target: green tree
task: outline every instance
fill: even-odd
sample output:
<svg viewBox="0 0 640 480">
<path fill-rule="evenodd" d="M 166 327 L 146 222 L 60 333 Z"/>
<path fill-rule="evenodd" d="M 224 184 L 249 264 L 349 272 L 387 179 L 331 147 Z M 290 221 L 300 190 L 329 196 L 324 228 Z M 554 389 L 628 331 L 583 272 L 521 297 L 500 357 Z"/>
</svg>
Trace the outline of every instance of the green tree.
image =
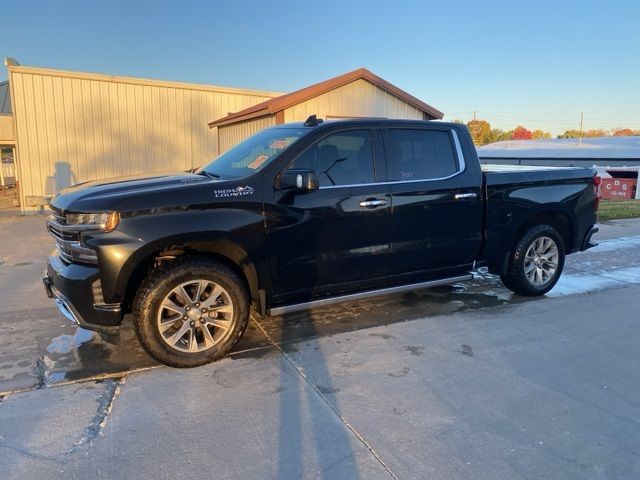
<svg viewBox="0 0 640 480">
<path fill-rule="evenodd" d="M 557 138 L 578 138 L 582 135 L 580 131 L 575 129 L 569 129 L 571 130 L 567 130 L 563 133 L 557 136 Z M 582 134 L 583 137 L 585 135 L 583 134 Z"/>
<path fill-rule="evenodd" d="M 513 131 L 506 131 L 496 128 L 495 128 L 491 130 L 490 135 L 490 139 L 489 143 L 492 143 L 502 141 L 506 141 L 511 139 Z"/>
<path fill-rule="evenodd" d="M 588 130 L 584 136 L 589 138 L 607 136 L 607 132 L 605 130 L 599 129 L 591 129 L 593 130 Z"/>
<path fill-rule="evenodd" d="M 479 146 L 486 144 L 491 142 L 491 128 L 490 124 L 486 121 L 482 120 L 472 120 L 467 123 L 467 126 L 473 139 L 474 145 Z"/>
<path fill-rule="evenodd" d="M 537 139 L 544 139 L 551 138 L 551 134 L 548 132 L 543 131 L 538 129 L 539 130 L 534 130 L 532 133 L 532 138 Z"/>
<path fill-rule="evenodd" d="M 579 130 L 574 129 L 570 129 L 559 135 L 557 138 L 587 138 L 607 136 L 607 131 L 600 129 L 593 129 L 585 131 L 580 132 Z"/>
</svg>

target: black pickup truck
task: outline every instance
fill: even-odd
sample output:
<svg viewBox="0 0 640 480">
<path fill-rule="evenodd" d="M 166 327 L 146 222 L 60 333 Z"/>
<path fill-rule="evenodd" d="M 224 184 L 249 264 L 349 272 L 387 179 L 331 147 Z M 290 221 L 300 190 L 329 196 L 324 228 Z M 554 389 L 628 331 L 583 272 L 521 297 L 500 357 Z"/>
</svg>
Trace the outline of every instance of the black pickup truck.
<svg viewBox="0 0 640 480">
<path fill-rule="evenodd" d="M 598 206 L 595 171 L 583 168 L 481 167 L 466 126 L 439 122 L 370 119 L 324 122 L 312 116 L 304 123 L 278 125 L 255 134 L 195 172 L 91 181 L 63 190 L 51 202 L 47 227 L 57 244 L 44 277 L 45 289 L 68 319 L 84 328 L 115 335 L 126 313 L 131 313 L 139 341 L 154 358 L 173 367 L 192 367 L 220 358 L 232 348 L 247 327 L 251 307 L 259 315 L 275 315 L 357 299 L 468 280 L 474 271 L 497 273 L 508 288 L 520 295 L 543 295 L 555 285 L 562 271 L 566 255 L 592 247 Z"/>
</svg>

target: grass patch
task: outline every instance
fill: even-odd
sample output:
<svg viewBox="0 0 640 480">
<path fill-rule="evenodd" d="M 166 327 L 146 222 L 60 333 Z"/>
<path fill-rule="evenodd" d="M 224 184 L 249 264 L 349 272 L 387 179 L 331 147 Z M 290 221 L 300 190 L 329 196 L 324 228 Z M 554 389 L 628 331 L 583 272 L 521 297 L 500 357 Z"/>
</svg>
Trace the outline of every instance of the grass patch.
<svg viewBox="0 0 640 480">
<path fill-rule="evenodd" d="M 598 215 L 598 220 L 609 220 L 640 217 L 640 200 L 601 200 Z"/>
</svg>

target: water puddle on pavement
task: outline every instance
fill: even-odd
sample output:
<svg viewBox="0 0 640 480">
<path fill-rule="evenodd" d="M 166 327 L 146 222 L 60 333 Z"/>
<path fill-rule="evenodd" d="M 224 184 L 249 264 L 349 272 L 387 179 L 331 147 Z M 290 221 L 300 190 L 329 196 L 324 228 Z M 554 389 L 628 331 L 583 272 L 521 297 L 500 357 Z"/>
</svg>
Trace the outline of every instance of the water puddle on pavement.
<svg viewBox="0 0 640 480">
<path fill-rule="evenodd" d="M 77 327 L 73 334 L 63 334 L 52 339 L 44 354 L 39 359 L 35 369 L 36 374 L 39 380 L 39 386 L 49 386 L 56 383 L 111 376 L 141 369 L 157 366 L 157 362 L 147 355 L 137 341 L 132 328 L 129 324 L 125 324 L 121 330 L 120 345 L 115 345 L 104 341 L 97 333 Z"/>
<path fill-rule="evenodd" d="M 67 354 L 73 350 L 76 349 L 82 344 L 91 340 L 93 335 L 91 331 L 85 330 L 81 328 L 77 328 L 75 334 L 73 335 L 64 334 L 54 338 L 47 348 L 47 352 L 51 354 L 55 353 L 60 354 Z"/>
</svg>

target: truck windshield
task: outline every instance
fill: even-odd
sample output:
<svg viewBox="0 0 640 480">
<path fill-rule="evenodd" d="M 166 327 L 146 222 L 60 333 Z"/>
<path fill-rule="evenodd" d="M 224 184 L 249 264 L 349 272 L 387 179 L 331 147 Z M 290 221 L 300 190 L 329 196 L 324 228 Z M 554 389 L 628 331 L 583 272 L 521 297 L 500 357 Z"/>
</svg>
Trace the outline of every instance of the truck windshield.
<svg viewBox="0 0 640 480">
<path fill-rule="evenodd" d="M 304 129 L 290 128 L 274 128 L 264 130 L 248 138 L 219 156 L 208 164 L 199 169 L 196 173 L 201 173 L 226 179 L 244 178 L 260 170 L 271 162 L 308 131 Z"/>
</svg>

